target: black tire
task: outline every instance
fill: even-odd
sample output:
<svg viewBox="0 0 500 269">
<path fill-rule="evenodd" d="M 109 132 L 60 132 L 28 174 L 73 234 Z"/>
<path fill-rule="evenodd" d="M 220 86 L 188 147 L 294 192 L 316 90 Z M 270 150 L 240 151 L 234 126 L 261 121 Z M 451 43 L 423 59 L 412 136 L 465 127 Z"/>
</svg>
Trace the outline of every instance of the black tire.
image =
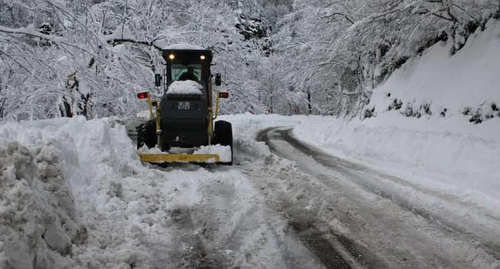
<svg viewBox="0 0 500 269">
<path fill-rule="evenodd" d="M 233 163 L 233 141 L 232 128 L 231 123 L 230 123 L 226 121 L 218 121 L 216 122 L 215 123 L 214 133 L 215 139 L 215 143 L 213 144 L 219 144 L 223 146 L 230 146 L 231 150 L 231 161 L 223 164 L 232 165 Z"/>
<path fill-rule="evenodd" d="M 156 124 L 154 120 L 150 120 L 145 123 L 138 126 L 137 129 L 137 147 L 138 149 L 142 147 L 145 145 L 149 148 L 154 148 L 156 145 Z"/>
</svg>

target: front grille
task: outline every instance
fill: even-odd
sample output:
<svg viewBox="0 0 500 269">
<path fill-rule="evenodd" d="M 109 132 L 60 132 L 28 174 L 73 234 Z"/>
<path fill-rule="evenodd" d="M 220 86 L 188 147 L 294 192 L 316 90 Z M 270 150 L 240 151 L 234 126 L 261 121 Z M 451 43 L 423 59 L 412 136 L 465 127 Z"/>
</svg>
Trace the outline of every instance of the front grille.
<svg viewBox="0 0 500 269">
<path fill-rule="evenodd" d="M 195 147 L 208 144 L 208 137 L 206 120 L 190 120 L 168 119 L 164 119 L 162 123 L 162 137 L 163 143 L 170 145 L 168 146 L 183 147 Z"/>
</svg>

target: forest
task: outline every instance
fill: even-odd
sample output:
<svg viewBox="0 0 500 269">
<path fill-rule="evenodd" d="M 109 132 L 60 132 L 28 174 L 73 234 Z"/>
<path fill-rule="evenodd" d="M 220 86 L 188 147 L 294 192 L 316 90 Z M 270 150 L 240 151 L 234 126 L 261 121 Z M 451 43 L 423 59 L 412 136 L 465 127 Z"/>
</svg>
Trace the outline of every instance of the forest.
<svg viewBox="0 0 500 269">
<path fill-rule="evenodd" d="M 460 50 L 474 31 L 483 30 L 490 19 L 500 19 L 500 3 L 495 0 L 222 0 L 0 0 L 0 119 L 17 121 L 53 118 L 64 116 L 83 115 L 89 119 L 113 116 L 121 117 L 132 116 L 147 107 L 136 99 L 136 93 L 147 90 L 158 96 L 163 94 L 161 90 L 154 87 L 154 74 L 162 72 L 164 63 L 161 57 L 161 49 L 171 44 L 186 43 L 201 46 L 213 50 L 215 57 L 214 70 L 223 75 L 223 89 L 232 93 L 229 101 L 222 104 L 222 112 L 226 114 L 245 113 L 274 113 L 284 115 L 301 114 L 330 115 L 347 118 L 364 117 L 374 90 L 409 59 L 422 54 L 427 48 L 441 41 L 453 42 L 450 56 Z"/>
</svg>

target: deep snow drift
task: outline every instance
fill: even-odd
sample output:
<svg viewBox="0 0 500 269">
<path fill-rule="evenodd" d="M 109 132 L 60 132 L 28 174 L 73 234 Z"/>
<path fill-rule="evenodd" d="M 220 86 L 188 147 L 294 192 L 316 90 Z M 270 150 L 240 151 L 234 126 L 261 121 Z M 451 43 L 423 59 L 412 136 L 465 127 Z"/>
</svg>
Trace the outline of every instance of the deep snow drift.
<svg viewBox="0 0 500 269">
<path fill-rule="evenodd" d="M 487 24 L 484 33 L 479 28 L 474 35 L 470 36 L 465 46 L 454 55 L 450 55 L 453 42 L 440 42 L 424 52 L 423 56 L 411 59 L 391 76 L 384 84 L 374 90 L 374 94 L 368 107 L 374 108 L 377 115 L 383 114 L 389 110 L 399 110 L 402 114 L 412 117 L 447 117 L 463 115 L 470 119 L 477 114 L 483 121 L 493 118 L 500 118 L 500 77 L 497 72 L 500 68 L 500 21 L 492 20 Z"/>
<path fill-rule="evenodd" d="M 34 146 L 30 150 L 16 142 L 0 145 L 0 169 L 1 173 L 0 192 L 0 268 L 32 268 L 32 263 L 37 264 L 39 268 L 50 268 L 55 261 L 61 266 L 70 266 L 71 262 L 65 257 L 71 252 L 72 244 L 78 245 L 86 240 L 87 234 L 86 228 L 78 224 L 72 193 L 62 175 L 62 167 L 63 163 L 60 159 L 57 148 L 51 145 L 42 145 Z"/>
<path fill-rule="evenodd" d="M 112 239 L 119 234 L 106 231 L 107 223 L 120 218 L 133 217 L 134 203 L 125 212 L 122 204 L 118 203 L 117 197 L 126 194 L 121 182 L 142 170 L 143 179 L 134 183 L 142 185 L 152 176 L 147 169 L 143 169 L 123 127 L 111 119 L 87 121 L 83 118 L 75 118 L 16 123 L 7 123 L 0 126 L 0 154 L 3 171 L 0 191 L 7 192 L 1 196 L 1 211 L 10 218 L 2 218 L 1 231 L 1 239 L 3 247 L 0 251 L 4 268 L 108 268 L 121 263 L 133 263 L 141 249 L 132 247 L 133 240 L 126 236 L 119 240 Z M 127 235 L 131 226 L 118 226 L 123 235 Z M 118 215 L 113 214 L 118 206 L 123 213 Z M 145 192 L 149 189 L 142 186 L 141 190 Z M 109 250 L 103 251 L 103 244 Z M 132 226 L 136 222 L 128 222 Z"/>
</svg>

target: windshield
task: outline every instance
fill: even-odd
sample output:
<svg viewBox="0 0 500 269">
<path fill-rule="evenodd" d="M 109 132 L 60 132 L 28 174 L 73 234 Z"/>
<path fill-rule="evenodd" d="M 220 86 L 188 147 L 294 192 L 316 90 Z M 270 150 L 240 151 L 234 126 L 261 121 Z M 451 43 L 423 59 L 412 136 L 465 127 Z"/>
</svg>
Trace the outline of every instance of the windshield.
<svg viewBox="0 0 500 269">
<path fill-rule="evenodd" d="M 187 65 L 179 64 L 173 64 L 172 67 L 172 81 L 183 80 L 191 80 L 199 82 L 201 79 L 201 64 L 191 64 Z"/>
</svg>

